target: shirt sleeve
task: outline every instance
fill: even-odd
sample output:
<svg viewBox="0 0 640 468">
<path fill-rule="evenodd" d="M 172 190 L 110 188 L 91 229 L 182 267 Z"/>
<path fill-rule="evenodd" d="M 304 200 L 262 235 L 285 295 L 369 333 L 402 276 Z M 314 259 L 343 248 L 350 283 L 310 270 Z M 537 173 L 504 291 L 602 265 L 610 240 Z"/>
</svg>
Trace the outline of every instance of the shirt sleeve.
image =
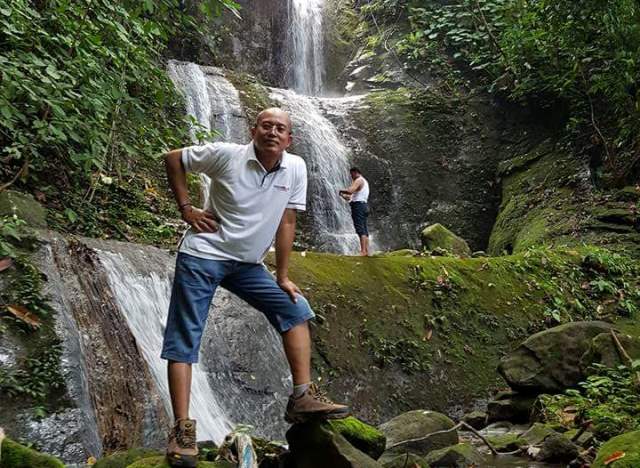
<svg viewBox="0 0 640 468">
<path fill-rule="evenodd" d="M 293 188 L 286 208 L 293 209 L 300 211 L 306 211 L 307 176 L 307 171 L 305 162 L 301 159 L 301 164 L 296 172 L 295 183 Z"/>
<path fill-rule="evenodd" d="M 209 143 L 201 146 L 190 146 L 182 149 L 182 164 L 187 172 L 204 173 L 210 177 L 214 177 L 218 171 L 224 157 L 224 153 L 222 147 L 219 143 Z"/>
</svg>

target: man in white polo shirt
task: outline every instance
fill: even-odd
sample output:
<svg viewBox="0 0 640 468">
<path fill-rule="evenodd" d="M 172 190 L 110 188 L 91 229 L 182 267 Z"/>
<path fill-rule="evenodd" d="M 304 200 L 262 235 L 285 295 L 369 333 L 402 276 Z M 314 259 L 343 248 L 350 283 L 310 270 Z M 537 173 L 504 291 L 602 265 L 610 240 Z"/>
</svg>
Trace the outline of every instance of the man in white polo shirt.
<svg viewBox="0 0 640 468">
<path fill-rule="evenodd" d="M 191 227 L 180 244 L 169 312 L 161 357 L 168 360 L 168 377 L 175 423 L 169 438 L 167 458 L 172 466 L 195 467 L 197 462 L 196 423 L 189 416 L 191 364 L 197 362 L 202 333 L 215 288 L 219 285 L 239 296 L 264 314 L 272 325 L 281 333 L 285 353 L 292 373 L 294 390 L 288 402 L 285 419 L 292 424 L 314 418 L 340 418 L 348 416 L 348 407 L 331 402 L 321 395 L 311 383 L 310 358 L 311 345 L 308 324 L 314 313 L 296 285 L 288 277 L 288 262 L 295 234 L 296 212 L 306 210 L 307 166 L 302 158 L 286 152 L 292 141 L 291 122 L 287 113 L 275 107 L 260 112 L 251 133 L 253 140 L 247 145 L 216 143 L 170 151 L 165 157 L 168 178 L 183 218 Z M 212 178 L 207 210 L 194 207 L 187 196 L 186 172 L 201 172 Z M 275 238 L 276 252 L 276 279 L 267 271 L 262 262 Z"/>
</svg>

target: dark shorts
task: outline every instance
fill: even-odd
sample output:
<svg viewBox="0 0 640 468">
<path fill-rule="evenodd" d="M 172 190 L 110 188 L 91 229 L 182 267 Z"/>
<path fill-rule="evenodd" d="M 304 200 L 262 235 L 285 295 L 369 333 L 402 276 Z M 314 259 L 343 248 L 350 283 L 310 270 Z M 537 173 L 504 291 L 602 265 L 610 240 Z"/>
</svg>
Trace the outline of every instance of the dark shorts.
<svg viewBox="0 0 640 468">
<path fill-rule="evenodd" d="M 275 279 L 262 264 L 247 263 L 229 260 L 223 261 L 201 258 L 180 252 L 177 257 L 175 274 L 161 357 L 172 361 L 194 363 L 198 362 L 198 354 L 202 335 L 212 299 L 217 286 L 221 286 L 239 297 L 264 314 L 271 324 L 278 332 L 282 333 L 301 323 L 308 321 L 315 316 L 306 299 L 298 294 L 296 303 L 279 287 Z"/>
<path fill-rule="evenodd" d="M 368 204 L 365 202 L 351 202 L 350 205 L 351 209 L 351 213 L 354 225 L 356 232 L 359 236 L 369 236 L 367 225 L 368 209 Z"/>
</svg>

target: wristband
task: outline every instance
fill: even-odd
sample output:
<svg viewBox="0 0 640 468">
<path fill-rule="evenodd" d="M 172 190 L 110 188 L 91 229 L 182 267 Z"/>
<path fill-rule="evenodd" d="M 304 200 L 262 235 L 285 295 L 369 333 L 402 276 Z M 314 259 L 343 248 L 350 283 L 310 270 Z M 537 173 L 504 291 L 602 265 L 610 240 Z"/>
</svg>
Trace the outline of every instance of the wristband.
<svg viewBox="0 0 640 468">
<path fill-rule="evenodd" d="M 179 205 L 179 210 L 182 211 L 185 207 L 190 206 L 192 207 L 192 205 L 189 201 L 188 203 L 186 203 Z"/>
</svg>

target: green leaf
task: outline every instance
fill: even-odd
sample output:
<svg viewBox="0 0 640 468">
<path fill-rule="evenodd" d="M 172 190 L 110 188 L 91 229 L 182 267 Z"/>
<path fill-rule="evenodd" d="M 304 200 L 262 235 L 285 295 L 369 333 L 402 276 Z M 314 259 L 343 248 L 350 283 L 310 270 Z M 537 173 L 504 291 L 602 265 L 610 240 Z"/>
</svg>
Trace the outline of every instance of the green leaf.
<svg viewBox="0 0 640 468">
<path fill-rule="evenodd" d="M 70 208 L 66 208 L 64 211 L 64 213 L 67 217 L 67 218 L 71 223 L 75 223 L 77 221 L 78 217 L 77 213 Z"/>
</svg>

